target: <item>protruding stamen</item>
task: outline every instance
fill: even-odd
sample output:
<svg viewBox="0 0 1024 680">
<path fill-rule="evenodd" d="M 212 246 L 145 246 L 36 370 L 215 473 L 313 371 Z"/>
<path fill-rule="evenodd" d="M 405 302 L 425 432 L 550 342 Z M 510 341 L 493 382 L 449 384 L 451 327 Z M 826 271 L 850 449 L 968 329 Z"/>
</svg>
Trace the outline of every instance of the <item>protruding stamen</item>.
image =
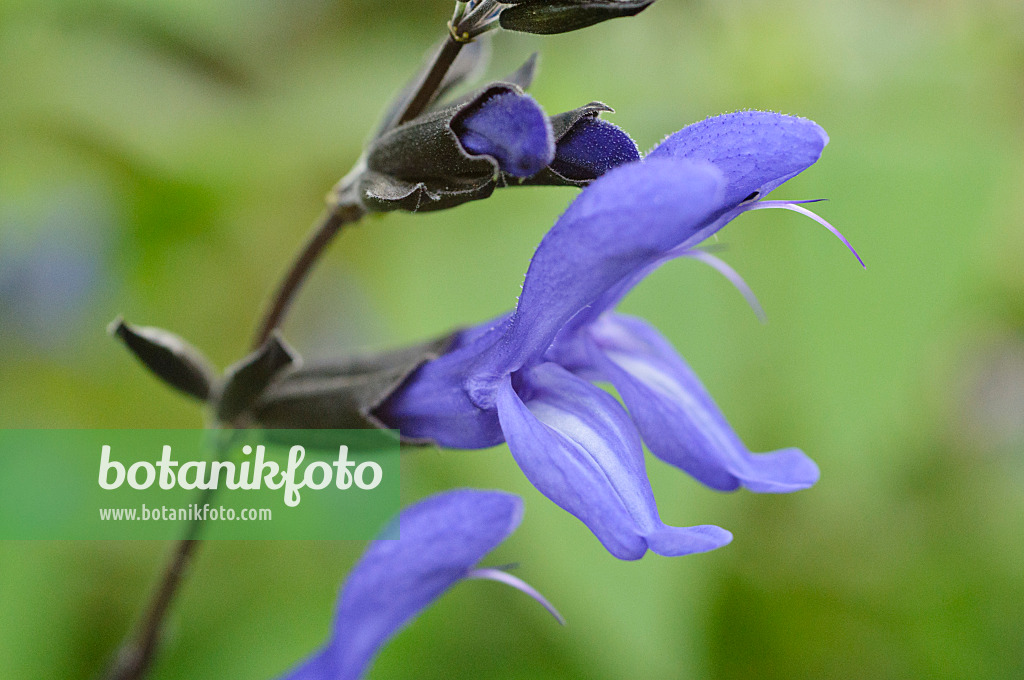
<svg viewBox="0 0 1024 680">
<path fill-rule="evenodd" d="M 867 267 L 854 248 L 840 231 L 818 215 L 799 204 L 815 202 L 823 199 L 814 199 L 816 200 L 796 201 L 785 201 L 781 200 L 761 201 L 745 206 L 746 210 L 752 210 L 770 208 L 781 208 L 802 214 L 812 219 L 827 229 L 841 241 L 854 255 L 863 268 Z"/>
<path fill-rule="evenodd" d="M 561 625 L 565 625 L 565 620 L 555 607 L 530 585 L 518 578 L 498 569 L 490 568 L 481 568 L 470 571 L 467 575 L 466 579 L 482 579 L 491 580 L 508 585 L 524 593 L 542 605 Z"/>
<path fill-rule="evenodd" d="M 684 252 L 680 256 L 692 258 L 709 265 L 721 274 L 739 291 L 762 324 L 767 322 L 766 315 L 755 294 L 738 272 L 724 261 L 703 249 L 692 249 Z"/>
</svg>

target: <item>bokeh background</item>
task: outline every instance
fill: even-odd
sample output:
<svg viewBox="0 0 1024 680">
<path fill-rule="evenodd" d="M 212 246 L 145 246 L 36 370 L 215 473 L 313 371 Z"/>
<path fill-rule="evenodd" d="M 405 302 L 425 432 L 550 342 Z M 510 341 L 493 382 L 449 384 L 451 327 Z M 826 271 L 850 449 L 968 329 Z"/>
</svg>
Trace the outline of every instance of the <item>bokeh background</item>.
<svg viewBox="0 0 1024 680">
<path fill-rule="evenodd" d="M 832 199 L 816 208 L 851 239 L 868 264 L 865 272 L 828 233 L 793 213 L 763 210 L 745 215 L 722 233 L 723 256 L 747 278 L 769 314 L 762 326 L 727 282 L 698 262 L 674 262 L 643 282 L 623 306 L 657 325 L 690 361 L 752 450 L 800 445 L 824 472 L 816 488 L 789 496 L 713 493 L 652 458 L 648 464 L 663 518 L 674 524 L 716 523 L 735 532 L 734 544 L 707 555 L 618 563 L 579 523 L 531 489 L 504 448 L 475 452 L 419 450 L 403 458 L 404 501 L 462 484 L 504 489 L 523 494 L 528 512 L 519 532 L 488 559 L 491 564 L 520 563 L 517 574 L 544 592 L 569 620 L 562 629 L 528 598 L 488 582 L 462 583 L 384 649 L 369 678 L 1024 678 L 1024 60 L 1024 6 L 1017 0 L 715 0 L 661 0 L 641 15 L 559 37 L 498 35 L 490 74 L 498 77 L 539 49 L 542 67 L 531 93 L 552 113 L 602 99 L 644 150 L 689 122 L 738 108 L 768 109 L 812 117 L 833 139 L 817 166 L 779 190 L 777 197 Z M 175 330 L 224 366 L 243 354 L 264 298 L 319 211 L 323 195 L 355 160 L 382 107 L 442 33 L 451 8 L 445 2 L 346 0 L 97 0 L 2 0 L 0 21 L 0 427 L 199 427 L 204 417 L 194 405 L 160 387 L 103 330 L 114 315 Z M 491 199 L 441 213 L 370 218 L 333 245 L 294 310 L 285 334 L 307 357 L 396 345 L 485 319 L 513 305 L 532 250 L 574 193 L 567 188 L 501 190 Z M 204 545 L 176 608 L 153 678 L 273 678 L 326 637 L 337 588 L 364 546 L 357 543 L 226 542 Z M 0 678 L 93 678 L 132 622 L 170 546 L 158 543 L 0 543 Z"/>
</svg>

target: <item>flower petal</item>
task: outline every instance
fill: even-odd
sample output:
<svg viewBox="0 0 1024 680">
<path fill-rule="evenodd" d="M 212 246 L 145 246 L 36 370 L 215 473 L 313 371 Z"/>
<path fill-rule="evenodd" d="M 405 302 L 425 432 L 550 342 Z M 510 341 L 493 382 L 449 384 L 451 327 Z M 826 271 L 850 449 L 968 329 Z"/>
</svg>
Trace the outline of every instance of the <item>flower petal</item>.
<svg viewBox="0 0 1024 680">
<path fill-rule="evenodd" d="M 581 118 L 557 143 L 555 154 L 551 167 L 554 171 L 571 180 L 592 180 L 600 176 L 612 168 L 622 164 L 639 160 L 640 156 L 635 142 L 619 127 L 594 116 Z"/>
<path fill-rule="evenodd" d="M 498 340 L 507 322 L 507 315 L 498 319 L 459 333 L 446 354 L 421 366 L 411 375 L 374 411 L 374 415 L 388 427 L 398 429 L 404 438 L 434 441 L 440 446 L 469 449 L 485 448 L 501 444 L 504 439 L 495 409 L 484 410 L 477 407 L 468 397 L 463 386 L 468 372 L 481 354 Z"/>
<path fill-rule="evenodd" d="M 521 398 L 507 377 L 497 394 L 498 414 L 513 456 L 533 485 L 558 505 L 584 522 L 614 557 L 629 560 L 642 558 L 648 548 L 666 556 L 708 551 L 730 542 L 731 533 L 714 526 L 668 527 L 659 518 L 644 465 L 641 444 L 634 425 L 614 398 L 555 364 L 545 363 L 528 370 L 524 376 L 518 376 L 525 398 Z"/>
<path fill-rule="evenodd" d="M 320 652 L 286 676 L 287 680 L 355 680 L 360 677 L 381 646 L 394 634 L 452 585 L 469 576 L 474 565 L 512 533 L 522 518 L 522 501 L 516 496 L 501 492 L 464 489 L 436 495 L 407 508 L 399 515 L 401 540 L 381 540 L 373 542 L 350 574 L 342 591 L 330 641 Z"/>
<path fill-rule="evenodd" d="M 711 162 L 723 172 L 726 180 L 725 203 L 733 208 L 755 192 L 761 197 L 816 162 L 829 138 L 822 128 L 808 119 L 761 111 L 742 111 L 713 117 L 689 126 L 669 136 L 649 153 L 647 159 L 674 158 Z"/>
<path fill-rule="evenodd" d="M 487 409 L 494 401 L 494 392 L 501 377 L 520 368 L 530 359 L 541 355 L 565 323 L 621 281 L 627 279 L 700 230 L 721 204 L 722 181 L 720 172 L 710 165 L 670 159 L 661 159 L 640 163 L 631 163 L 609 170 L 581 193 L 543 239 L 531 261 L 519 302 L 506 335 L 484 356 L 466 386 L 475 404 Z"/>
<path fill-rule="evenodd" d="M 501 170 L 516 177 L 528 177 L 540 171 L 550 163 L 554 156 L 554 142 L 551 124 L 541 108 L 531 96 L 515 92 L 508 92 L 494 95 L 457 116 L 452 122 L 452 128 L 464 148 L 471 154 L 488 155 L 496 159 Z"/>
<path fill-rule="evenodd" d="M 616 314 L 607 314 L 592 326 L 593 350 L 591 357 L 595 367 L 618 389 L 652 454 L 683 470 L 709 487 L 726 491 L 742 486 L 754 492 L 781 493 L 812 487 L 819 477 L 818 466 L 800 450 L 791 448 L 763 454 L 752 454 L 742 443 L 697 377 L 665 339 L 645 321 Z"/>
</svg>

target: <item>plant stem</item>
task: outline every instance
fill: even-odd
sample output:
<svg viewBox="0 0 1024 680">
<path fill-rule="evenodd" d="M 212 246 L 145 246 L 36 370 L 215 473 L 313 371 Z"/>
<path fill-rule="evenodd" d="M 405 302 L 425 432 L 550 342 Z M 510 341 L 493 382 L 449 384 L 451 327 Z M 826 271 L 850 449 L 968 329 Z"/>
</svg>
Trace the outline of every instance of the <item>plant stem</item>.
<svg viewBox="0 0 1024 680">
<path fill-rule="evenodd" d="M 402 114 L 396 118 L 396 126 L 411 120 L 421 114 L 431 102 L 448 71 L 461 50 L 465 43 L 455 40 L 450 34 L 435 56 L 430 68 L 416 92 L 409 100 Z"/>
<path fill-rule="evenodd" d="M 144 616 L 139 623 L 137 633 L 121 646 L 111 666 L 104 676 L 104 680 L 137 680 L 145 676 L 151 664 L 158 645 L 163 621 L 190 564 L 195 550 L 201 542 L 198 538 L 203 522 L 197 517 L 191 522 L 184 538 L 177 542 Z M 206 489 L 199 500 L 201 505 L 212 499 L 214 489 Z"/>
<path fill-rule="evenodd" d="M 352 183 L 346 178 L 341 181 L 338 188 L 332 193 L 340 198 L 330 206 L 316 223 L 304 247 L 281 282 L 260 322 L 251 349 L 257 349 L 280 324 L 291 303 L 308 274 L 330 242 L 343 226 L 358 221 L 367 213 L 352 195 L 353 191 Z M 396 126 L 415 118 L 429 105 L 448 71 L 465 43 L 457 41 L 449 35 L 434 59 L 414 95 L 410 98 L 403 111 L 396 119 Z M 358 171 L 354 170 L 348 177 L 358 176 Z"/>
<path fill-rule="evenodd" d="M 164 620 L 201 542 L 198 537 L 203 523 L 197 518 L 190 525 L 184 538 L 178 541 L 135 634 L 124 643 L 104 676 L 104 680 L 140 680 L 148 672 L 159 645 Z M 354 196 L 354 187 L 361 165 L 357 164 L 356 169 L 340 182 L 328 207 L 314 225 L 311 234 L 281 281 L 258 325 L 252 348 L 257 349 L 281 323 L 297 293 L 328 245 L 344 226 L 358 221 L 367 213 Z M 416 92 L 409 100 L 396 125 L 415 118 L 429 105 L 464 43 L 449 36 L 435 58 Z M 212 498 L 215 488 L 204 491 L 200 505 Z"/>
<path fill-rule="evenodd" d="M 354 202 L 338 204 L 327 209 L 316 223 L 305 245 L 280 283 L 257 328 L 252 346 L 252 350 L 260 347 L 274 329 L 279 326 L 299 289 L 326 248 L 343 226 L 357 221 L 365 215 L 366 210 Z"/>
</svg>

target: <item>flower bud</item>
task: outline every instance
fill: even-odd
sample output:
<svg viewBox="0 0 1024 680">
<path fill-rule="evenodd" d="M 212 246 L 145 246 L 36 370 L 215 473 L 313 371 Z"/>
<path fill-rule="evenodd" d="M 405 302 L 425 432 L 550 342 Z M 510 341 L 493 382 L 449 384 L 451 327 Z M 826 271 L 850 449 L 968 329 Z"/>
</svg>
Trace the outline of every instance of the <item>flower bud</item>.
<svg viewBox="0 0 1024 680">
<path fill-rule="evenodd" d="M 385 133 L 371 144 L 366 157 L 366 166 L 359 183 L 360 198 L 367 209 L 373 211 L 401 209 L 413 211 L 442 209 L 490 195 L 505 173 L 518 178 L 534 174 L 549 164 L 554 156 L 554 142 L 551 124 L 537 103 L 514 84 L 494 83 L 467 101 L 425 114 Z"/>
<path fill-rule="evenodd" d="M 513 176 L 524 178 L 534 175 L 548 165 L 553 156 L 553 141 L 550 127 L 542 110 L 529 96 L 508 92 L 495 95 L 457 121 L 453 121 L 453 127 L 464 149 L 473 155 L 488 155 L 495 158 L 501 171 Z"/>
<path fill-rule="evenodd" d="M 612 18 L 635 15 L 650 5 L 655 0 L 502 0 L 505 4 L 512 5 L 502 11 L 498 20 L 502 29 L 539 34 L 556 34 L 581 29 Z"/>
<path fill-rule="evenodd" d="M 551 117 L 551 122 L 556 142 L 555 156 L 547 169 L 520 183 L 530 185 L 585 186 L 608 170 L 621 164 L 639 160 L 640 154 L 635 142 L 620 128 L 598 117 L 603 112 L 613 112 L 611 108 L 601 102 L 593 102 L 585 106 Z"/>
</svg>

